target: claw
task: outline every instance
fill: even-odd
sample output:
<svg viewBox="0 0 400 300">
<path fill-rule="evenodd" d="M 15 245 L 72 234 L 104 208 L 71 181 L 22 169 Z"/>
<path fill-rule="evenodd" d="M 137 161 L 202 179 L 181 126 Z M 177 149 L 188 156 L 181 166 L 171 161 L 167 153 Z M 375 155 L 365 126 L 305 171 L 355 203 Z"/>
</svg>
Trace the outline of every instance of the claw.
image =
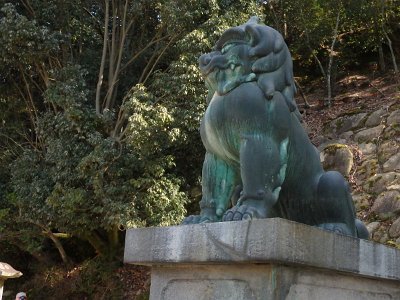
<svg viewBox="0 0 400 300">
<path fill-rule="evenodd" d="M 234 213 L 236 214 L 233 215 L 233 219 L 234 221 L 238 221 L 242 219 L 243 215 L 239 212 L 238 211 Z"/>
<path fill-rule="evenodd" d="M 252 216 L 250 214 L 246 213 L 245 213 L 242 218 L 242 220 L 251 220 L 252 218 Z"/>
<path fill-rule="evenodd" d="M 276 202 L 278 200 L 281 189 L 280 185 L 279 187 L 275 188 L 275 189 L 272 193 L 274 201 Z"/>
<path fill-rule="evenodd" d="M 263 218 L 267 217 L 267 212 L 263 208 L 259 208 L 252 206 L 244 204 L 240 206 L 238 205 L 226 211 L 223 217 L 223 221 L 231 221 L 246 220 L 258 218 Z"/>
</svg>

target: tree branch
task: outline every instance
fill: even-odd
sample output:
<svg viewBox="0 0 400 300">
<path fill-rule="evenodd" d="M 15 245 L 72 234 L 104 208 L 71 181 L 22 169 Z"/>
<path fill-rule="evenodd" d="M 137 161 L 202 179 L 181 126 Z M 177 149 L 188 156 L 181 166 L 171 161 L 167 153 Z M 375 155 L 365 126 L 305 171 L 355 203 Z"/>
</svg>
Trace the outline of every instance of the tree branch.
<svg viewBox="0 0 400 300">
<path fill-rule="evenodd" d="M 339 8 L 338 13 L 336 18 L 336 22 L 333 34 L 333 38 L 330 50 L 329 57 L 329 61 L 326 76 L 327 85 L 328 95 L 325 105 L 330 106 L 331 106 L 332 98 L 332 91 L 331 74 L 331 70 L 333 62 L 334 54 L 334 49 L 336 42 L 338 34 L 338 29 L 340 21 L 340 10 Z"/>
<path fill-rule="evenodd" d="M 101 88 L 103 81 L 105 62 L 107 51 L 108 32 L 109 14 L 109 5 L 108 0 L 105 0 L 106 9 L 105 14 L 104 36 L 103 37 L 103 46 L 101 62 L 100 67 L 98 79 L 96 90 L 96 96 L 95 100 L 96 110 L 96 114 L 99 115 L 101 114 L 101 110 L 100 99 Z"/>
</svg>

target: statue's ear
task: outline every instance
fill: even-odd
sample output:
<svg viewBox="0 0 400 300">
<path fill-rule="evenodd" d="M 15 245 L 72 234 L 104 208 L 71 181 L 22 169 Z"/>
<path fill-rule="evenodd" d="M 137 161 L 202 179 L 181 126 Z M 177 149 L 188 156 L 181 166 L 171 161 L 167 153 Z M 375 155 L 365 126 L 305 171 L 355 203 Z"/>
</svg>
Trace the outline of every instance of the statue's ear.
<svg viewBox="0 0 400 300">
<path fill-rule="evenodd" d="M 252 24 L 250 24 L 245 26 L 245 30 L 246 34 L 250 37 L 250 44 L 253 48 L 254 47 L 260 43 L 261 38 L 260 34 L 256 29 L 256 27 Z M 249 55 L 252 56 L 255 54 L 250 52 L 254 49 L 252 49 L 249 51 Z"/>
<path fill-rule="evenodd" d="M 276 38 L 273 29 L 267 26 L 262 26 L 254 24 L 246 25 L 245 30 L 247 34 L 250 38 L 252 48 L 249 51 L 249 55 L 251 58 L 256 57 L 260 57 L 265 56 L 274 51 L 274 46 L 275 42 L 274 42 Z"/>
</svg>

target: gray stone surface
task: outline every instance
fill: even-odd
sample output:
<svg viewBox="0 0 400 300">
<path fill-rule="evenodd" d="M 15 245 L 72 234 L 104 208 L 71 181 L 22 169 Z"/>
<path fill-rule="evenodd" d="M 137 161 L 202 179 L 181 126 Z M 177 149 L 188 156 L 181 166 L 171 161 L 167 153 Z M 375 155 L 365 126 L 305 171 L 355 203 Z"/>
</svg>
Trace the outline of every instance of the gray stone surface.
<svg viewBox="0 0 400 300">
<path fill-rule="evenodd" d="M 375 154 L 377 148 L 375 144 L 371 143 L 361 143 L 360 145 L 359 143 L 359 148 L 361 151 L 363 155 L 368 155 Z"/>
<path fill-rule="evenodd" d="M 367 223 L 367 228 L 370 234 L 370 235 L 374 233 L 376 230 L 377 229 L 379 228 L 380 224 L 380 222 L 372 222 L 368 224 Z"/>
<path fill-rule="evenodd" d="M 387 173 L 377 174 L 368 179 L 363 188 L 368 192 L 371 193 L 375 194 L 379 194 L 386 190 L 389 186 L 396 185 L 400 178 L 400 173 L 396 172 L 389 172 Z"/>
<path fill-rule="evenodd" d="M 380 109 L 371 113 L 365 123 L 365 126 L 370 127 L 376 126 L 380 124 L 382 121 L 383 117 L 387 115 L 388 114 L 387 109 Z"/>
<path fill-rule="evenodd" d="M 400 237 L 400 217 L 394 221 L 389 230 L 389 236 L 393 238 L 395 238 Z"/>
<path fill-rule="evenodd" d="M 400 124 L 400 110 L 396 110 L 392 112 L 387 119 L 387 124 L 392 125 Z"/>
<path fill-rule="evenodd" d="M 390 191 L 381 192 L 383 193 L 379 194 L 373 205 L 371 209 L 371 211 L 377 214 L 382 218 L 384 219 L 395 216 L 398 213 L 400 213 L 400 192 L 397 190 L 388 190 Z"/>
<path fill-rule="evenodd" d="M 361 165 L 358 169 L 358 177 L 356 178 L 357 182 L 359 185 L 363 185 L 368 179 L 377 174 L 379 166 L 378 161 L 379 160 L 375 159 L 371 158 L 371 159 L 363 161 Z M 372 188 L 372 185 L 369 187 Z"/>
<path fill-rule="evenodd" d="M 360 114 L 346 115 L 341 117 L 329 123 L 329 126 L 335 134 L 339 135 L 347 131 L 361 127 L 367 116 L 367 113 L 358 113 Z"/>
<path fill-rule="evenodd" d="M 357 114 L 352 116 L 344 115 L 340 116 L 336 119 L 329 122 L 324 128 L 324 136 L 320 137 L 321 141 L 324 137 L 329 137 L 331 143 L 341 137 L 345 136 L 349 138 L 346 144 L 353 145 L 358 143 L 359 150 L 362 154 L 353 151 L 356 167 L 352 169 L 354 178 L 357 186 L 352 193 L 356 211 L 367 217 L 369 222 L 374 221 L 379 221 L 379 227 L 373 232 L 372 237 L 373 241 L 389 243 L 395 247 L 400 248 L 400 237 L 395 237 L 392 235 L 397 235 L 397 226 L 391 226 L 399 217 L 400 213 L 387 213 L 369 214 L 371 203 L 376 202 L 374 210 L 389 209 L 396 207 L 396 202 L 390 200 L 384 199 L 387 194 L 379 195 L 388 191 L 398 191 L 391 193 L 392 195 L 400 191 L 400 108 L 398 100 L 394 100 L 391 104 L 382 106 L 377 110 L 365 116 L 365 118 Z M 352 136 L 348 130 L 341 134 L 339 133 L 342 128 L 353 131 Z M 323 150 L 321 146 L 318 149 Z M 383 125 L 385 128 L 382 132 Z"/>
<path fill-rule="evenodd" d="M 278 262 L 288 265 L 300 265 L 310 267 L 320 268 L 379 278 L 400 280 L 400 251 L 386 246 L 363 240 L 336 234 L 305 225 L 278 218 L 247 221 L 213 223 L 170 227 L 154 228 L 131 229 L 127 230 L 124 261 L 128 263 L 150 265 L 158 265 L 182 263 L 210 264 L 233 263 L 265 263 Z"/>
<path fill-rule="evenodd" d="M 355 134 L 354 139 L 356 141 L 359 143 L 365 142 L 369 142 L 376 138 L 378 138 L 382 133 L 385 127 L 384 125 L 378 125 L 378 126 L 367 129 L 362 130 Z"/>
<path fill-rule="evenodd" d="M 398 153 L 388 159 L 383 165 L 383 171 L 385 172 L 396 171 L 400 171 L 400 153 Z"/>
<path fill-rule="evenodd" d="M 353 195 L 353 200 L 355 207 L 357 211 L 368 209 L 369 209 L 370 205 L 370 195 L 366 193 L 360 193 Z"/>
<path fill-rule="evenodd" d="M 340 134 L 339 138 L 344 140 L 347 141 L 351 139 L 354 134 L 354 132 L 352 131 L 348 131 L 346 132 L 345 132 L 341 134 Z"/>
<path fill-rule="evenodd" d="M 382 143 L 379 147 L 378 152 L 378 156 L 379 162 L 383 163 L 387 161 L 388 159 L 399 151 L 400 147 L 400 143 L 397 143 L 399 142 L 393 140 L 389 140 Z"/>
<path fill-rule="evenodd" d="M 283 219 L 263 219 L 259 220 L 203 224 L 157 228 L 131 229 L 127 231 L 124 262 L 128 263 L 152 265 L 150 300 L 221 300 L 225 299 L 236 300 L 268 299 L 275 300 L 340 300 L 347 299 L 351 300 L 400 299 L 400 251 L 368 241 L 340 235 Z"/>
<path fill-rule="evenodd" d="M 350 149 L 347 145 L 343 144 L 330 144 L 326 146 L 320 153 L 320 159 L 324 169 L 326 171 L 334 170 L 340 172 L 344 177 L 349 175 L 354 163 L 353 159 L 353 155 Z"/>
<path fill-rule="evenodd" d="M 364 278 L 358 278 L 338 273 L 332 273 L 301 267 L 290 267 L 273 264 L 250 265 L 236 264 L 224 265 L 202 265 L 156 266 L 152 268 L 152 281 L 150 299 L 155 300 L 196 300 L 200 299 L 215 300 L 251 300 L 255 299 L 282 300 L 374 300 L 399 299 L 400 288 L 398 282 L 383 280 L 377 281 L 372 279 Z"/>
</svg>

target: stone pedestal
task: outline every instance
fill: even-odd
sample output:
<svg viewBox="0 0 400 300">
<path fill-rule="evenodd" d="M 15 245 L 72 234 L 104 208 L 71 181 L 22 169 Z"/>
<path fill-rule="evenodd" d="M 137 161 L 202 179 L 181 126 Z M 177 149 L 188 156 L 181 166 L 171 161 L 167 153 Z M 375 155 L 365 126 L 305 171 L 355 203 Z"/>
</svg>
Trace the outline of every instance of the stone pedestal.
<svg viewBox="0 0 400 300">
<path fill-rule="evenodd" d="M 400 251 L 372 242 L 339 235 L 316 228 L 282 219 L 265 219 L 259 220 L 192 225 L 156 228 L 131 229 L 127 231 L 124 262 L 128 263 L 152 266 L 150 300 L 163 299 L 185 300 L 192 299 L 294 299 L 298 300 L 343 299 L 400 299 Z"/>
</svg>

